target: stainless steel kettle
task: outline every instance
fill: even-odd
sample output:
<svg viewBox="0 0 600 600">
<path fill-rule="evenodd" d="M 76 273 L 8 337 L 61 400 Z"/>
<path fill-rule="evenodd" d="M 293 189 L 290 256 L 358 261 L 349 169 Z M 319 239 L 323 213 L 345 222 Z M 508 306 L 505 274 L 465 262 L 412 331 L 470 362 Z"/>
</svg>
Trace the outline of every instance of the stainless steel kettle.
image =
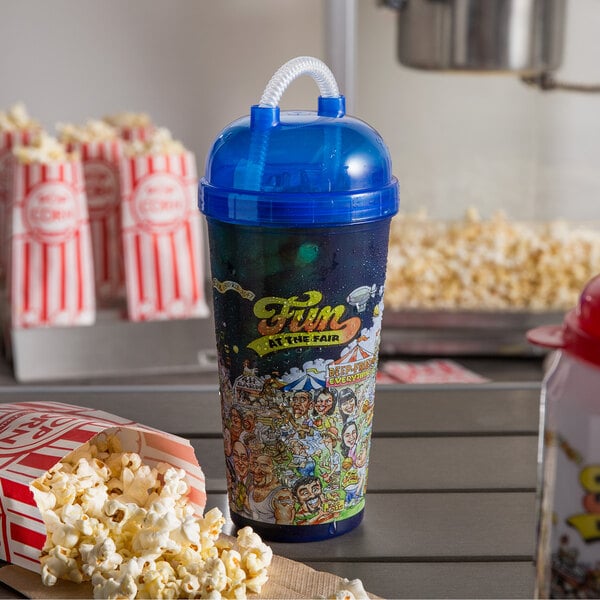
<svg viewBox="0 0 600 600">
<path fill-rule="evenodd" d="M 389 0 L 387 4 L 398 9 L 398 58 L 401 64 L 414 68 L 434 70 L 454 70 L 476 72 L 508 72 L 529 77 L 555 70 L 560 67 L 563 54 L 566 8 L 564 0 Z"/>
</svg>

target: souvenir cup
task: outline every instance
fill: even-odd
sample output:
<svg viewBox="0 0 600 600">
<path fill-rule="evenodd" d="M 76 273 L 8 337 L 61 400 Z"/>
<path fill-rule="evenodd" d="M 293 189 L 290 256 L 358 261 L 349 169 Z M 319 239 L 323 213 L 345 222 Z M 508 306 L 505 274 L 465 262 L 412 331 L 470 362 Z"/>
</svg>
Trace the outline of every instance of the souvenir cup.
<svg viewBox="0 0 600 600">
<path fill-rule="evenodd" d="M 567 312 L 561 325 L 546 325 L 528 332 L 528 339 L 534 344 L 554 349 L 555 356 L 543 380 L 540 401 L 540 430 L 538 450 L 538 467 L 536 577 L 535 598 L 599 598 L 600 534 L 600 409 L 598 401 L 598 389 L 600 385 L 600 276 L 595 276 L 583 289 L 577 306 Z"/>
<path fill-rule="evenodd" d="M 200 188 L 200 209 L 207 216 L 230 513 L 236 526 L 250 525 L 268 540 L 303 541 L 322 539 L 342 534 L 361 523 L 364 507 L 390 219 L 398 208 L 398 183 L 391 173 L 390 157 L 381 136 L 364 122 L 345 116 L 344 100 L 329 69 L 317 59 L 303 56 L 284 65 L 272 78 L 259 105 L 251 108 L 251 115 L 229 125 L 214 143 Z M 306 72 L 316 78 L 321 94 L 318 112 L 279 112 L 279 97 L 291 80 Z"/>
</svg>

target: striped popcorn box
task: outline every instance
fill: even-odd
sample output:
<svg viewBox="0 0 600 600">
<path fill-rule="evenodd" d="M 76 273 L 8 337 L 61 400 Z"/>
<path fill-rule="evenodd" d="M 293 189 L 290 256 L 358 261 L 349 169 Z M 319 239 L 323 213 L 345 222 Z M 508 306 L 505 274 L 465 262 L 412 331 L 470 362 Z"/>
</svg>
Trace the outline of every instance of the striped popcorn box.
<svg viewBox="0 0 600 600">
<path fill-rule="evenodd" d="M 123 159 L 121 171 L 123 202 L 123 233 L 127 299 L 129 318 L 134 321 L 198 317 L 206 317 L 208 313 L 203 284 L 204 268 L 201 220 L 196 204 L 197 178 L 194 155 L 187 152 L 181 154 L 140 156 Z"/>
<path fill-rule="evenodd" d="M 91 325 L 95 319 L 94 279 L 90 233 L 81 162 L 76 160 L 44 164 L 37 162 L 26 164 L 14 160 L 13 174 L 9 282 L 9 299 L 11 306 L 11 325 L 14 329 L 44 326 Z"/>
<path fill-rule="evenodd" d="M 8 255 L 9 213 L 9 200 L 11 173 L 12 162 L 11 160 L 13 147 L 20 145 L 28 145 L 33 136 L 39 131 L 36 129 L 23 129 L 6 131 L 0 130 L 0 279 L 6 275 Z"/>
<path fill-rule="evenodd" d="M 144 142 L 149 140 L 152 136 L 156 128 L 152 123 L 144 126 L 121 126 L 118 128 L 120 137 L 127 142 Z"/>
<path fill-rule="evenodd" d="M 120 138 L 128 142 L 145 142 L 151 139 L 156 130 L 156 127 L 147 113 L 141 112 L 133 112 L 126 111 L 104 116 L 103 121 L 116 129 Z"/>
<path fill-rule="evenodd" d="M 32 482 L 45 474 L 48 470 L 71 452 L 79 448 L 99 434 L 118 438 L 123 451 L 136 453 L 151 467 L 163 462 L 184 470 L 189 488 L 189 502 L 198 516 L 202 515 L 206 503 L 205 478 L 188 440 L 97 410 L 54 402 L 24 402 L 0 405 L 0 558 L 33 571 L 40 572 L 41 568 L 39 558 L 46 539 L 46 528 L 32 491 Z"/>
<path fill-rule="evenodd" d="M 119 139 L 115 140 L 74 143 L 67 144 L 67 151 L 76 151 L 80 154 L 83 166 L 93 254 L 96 297 L 99 305 L 107 305 L 124 295 L 124 271 L 121 226 L 121 201 L 119 167 L 123 154 L 123 141 Z"/>
</svg>

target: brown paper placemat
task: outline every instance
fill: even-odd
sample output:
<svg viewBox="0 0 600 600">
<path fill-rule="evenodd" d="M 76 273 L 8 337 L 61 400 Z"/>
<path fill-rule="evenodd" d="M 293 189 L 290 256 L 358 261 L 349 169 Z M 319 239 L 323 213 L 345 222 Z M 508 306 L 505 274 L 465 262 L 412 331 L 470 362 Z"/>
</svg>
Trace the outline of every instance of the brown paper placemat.
<svg viewBox="0 0 600 600">
<path fill-rule="evenodd" d="M 273 599 L 313 599 L 319 597 L 328 597 L 336 591 L 341 578 L 329 573 L 315 570 L 301 563 L 278 556 L 274 556 L 272 564 L 269 569 L 269 582 L 263 587 L 260 597 L 250 593 L 249 598 Z M 92 590 L 89 583 L 79 584 L 63 581 L 59 581 L 54 587 L 47 587 L 42 584 L 40 575 L 36 573 L 14 565 L 6 565 L 0 569 L 0 581 L 28 598 L 35 599 L 87 599 L 92 598 Z M 370 598 L 378 597 L 369 593 Z"/>
</svg>

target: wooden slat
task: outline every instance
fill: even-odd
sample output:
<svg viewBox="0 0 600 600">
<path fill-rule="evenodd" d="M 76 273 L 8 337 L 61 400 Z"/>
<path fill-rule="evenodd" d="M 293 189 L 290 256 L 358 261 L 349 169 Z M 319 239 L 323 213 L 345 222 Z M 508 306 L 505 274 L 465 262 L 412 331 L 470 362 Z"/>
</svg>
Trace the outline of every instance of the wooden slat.
<svg viewBox="0 0 600 600">
<path fill-rule="evenodd" d="M 369 591 L 387 598 L 468 598 L 531 597 L 533 591 L 534 497 L 539 385 L 512 385 L 470 386 L 378 386 L 377 393 L 366 512 L 362 526 L 342 537 L 315 543 L 272 545 L 276 553 L 351 578 L 360 577 Z M 0 385 L 0 402 L 52 400 L 98 408 L 158 428 L 190 437 L 207 477 L 208 507 L 219 506 L 227 514 L 219 399 L 216 385 L 192 384 L 190 379 L 181 385 L 22 386 Z"/>
<path fill-rule="evenodd" d="M 534 588 L 534 568 L 531 562 L 527 562 L 441 563 L 399 563 L 395 562 L 381 563 L 346 563 L 340 562 L 306 563 L 316 569 L 329 572 L 348 579 L 360 578 L 366 590 L 383 598 L 408 599 L 422 599 L 441 598 L 456 599 L 475 598 L 479 599 L 518 598 L 533 598 Z"/>
<path fill-rule="evenodd" d="M 519 383 L 523 385 L 534 382 L 540 382 L 543 376 L 546 360 L 543 355 L 529 358 L 505 356 L 501 358 L 481 356 L 477 357 L 457 356 L 452 359 L 461 365 L 488 379 L 493 382 Z M 192 372 L 185 372 L 157 373 L 148 371 L 126 376 L 116 375 L 89 376 L 82 378 L 69 380 L 70 385 L 80 383 L 103 386 L 109 384 L 126 385 L 131 386 L 147 384 L 152 385 L 208 384 L 216 385 L 217 381 L 216 362 L 211 370 L 199 370 Z M 0 358 L 0 386 L 8 386 L 15 385 L 15 378 L 12 370 L 5 361 Z M 393 356 L 380 356 L 380 365 L 400 358 L 395 351 Z M 409 356 L 403 360 L 421 362 L 429 358 Z M 209 347 L 205 340 L 201 340 L 199 347 Z M 46 385 L 56 385 L 56 381 L 41 382 Z M 212 329 L 209 335 L 213 335 Z"/>
<path fill-rule="evenodd" d="M 316 570 L 334 574 L 349 579 L 360 579 L 368 592 L 375 594 L 382 598 L 415 599 L 447 598 L 452 599 L 476 598 L 481 599 L 514 598 L 533 598 L 534 568 L 530 562 L 442 563 L 345 563 L 335 562 L 313 563 L 306 563 Z M 21 594 L 0 584 L 0 599 L 9 599 L 22 598 Z"/>
<path fill-rule="evenodd" d="M 529 562 L 442 563 L 355 563 L 333 562 L 313 563 L 306 564 L 319 571 L 324 571 L 349 579 L 360 579 L 368 592 L 375 594 L 382 598 L 413 599 L 449 598 L 454 599 L 476 598 L 481 599 L 514 598 L 532 598 L 534 585 L 534 566 Z M 19 593 L 0 584 L 0 599 L 23 598 Z"/>
<path fill-rule="evenodd" d="M 533 436 L 469 437 L 403 438 L 377 438 L 373 440 L 370 459 L 368 488 L 371 492 L 388 491 L 497 490 L 526 489 L 533 490 L 535 486 L 537 438 Z M 223 445 L 221 439 L 202 439 L 194 438 L 192 443 L 207 478 L 207 485 L 210 492 L 225 492 Z"/>
<path fill-rule="evenodd" d="M 476 387 L 423 389 L 410 387 L 391 388 L 381 387 L 377 391 L 375 405 L 374 434 L 383 436 L 426 435 L 537 434 L 539 403 L 539 389 L 492 388 Z M 142 389 L 104 388 L 47 388 L 4 391 L 0 388 L 0 402 L 11 402 L 41 400 L 53 400 L 102 409 L 168 431 L 191 436 L 220 436 L 220 402 L 216 386 L 202 386 L 195 389 L 146 386 Z"/>
<path fill-rule="evenodd" d="M 504 561 L 528 561 L 533 554 L 535 497 L 534 492 L 466 493 L 422 493 L 368 494 L 364 521 L 358 528 L 340 537 L 313 543 L 291 544 L 271 543 L 275 552 L 293 560 L 318 562 L 361 561 L 376 562 L 399 561 L 438 562 L 448 560 L 459 562 Z M 207 507 L 218 506 L 223 512 L 227 511 L 225 494 L 209 495 Z"/>
<path fill-rule="evenodd" d="M 514 433 L 528 433 L 537 434 L 540 392 L 538 387 L 524 388 L 489 388 L 477 386 L 460 388 L 441 386 L 427 388 L 411 387 L 396 389 L 378 388 L 375 399 L 374 430 L 381 435 L 415 434 Z"/>
<path fill-rule="evenodd" d="M 177 392 L 144 390 L 127 392 L 106 390 L 102 391 L 86 391 L 82 389 L 71 391 L 66 389 L 58 391 L 50 389 L 44 392 L 27 392 L 9 395 L 0 395 L 0 402 L 52 401 L 63 402 L 103 410 L 161 430 L 188 436 L 220 436 L 222 431 L 219 400 L 216 388 L 211 392 Z"/>
</svg>

